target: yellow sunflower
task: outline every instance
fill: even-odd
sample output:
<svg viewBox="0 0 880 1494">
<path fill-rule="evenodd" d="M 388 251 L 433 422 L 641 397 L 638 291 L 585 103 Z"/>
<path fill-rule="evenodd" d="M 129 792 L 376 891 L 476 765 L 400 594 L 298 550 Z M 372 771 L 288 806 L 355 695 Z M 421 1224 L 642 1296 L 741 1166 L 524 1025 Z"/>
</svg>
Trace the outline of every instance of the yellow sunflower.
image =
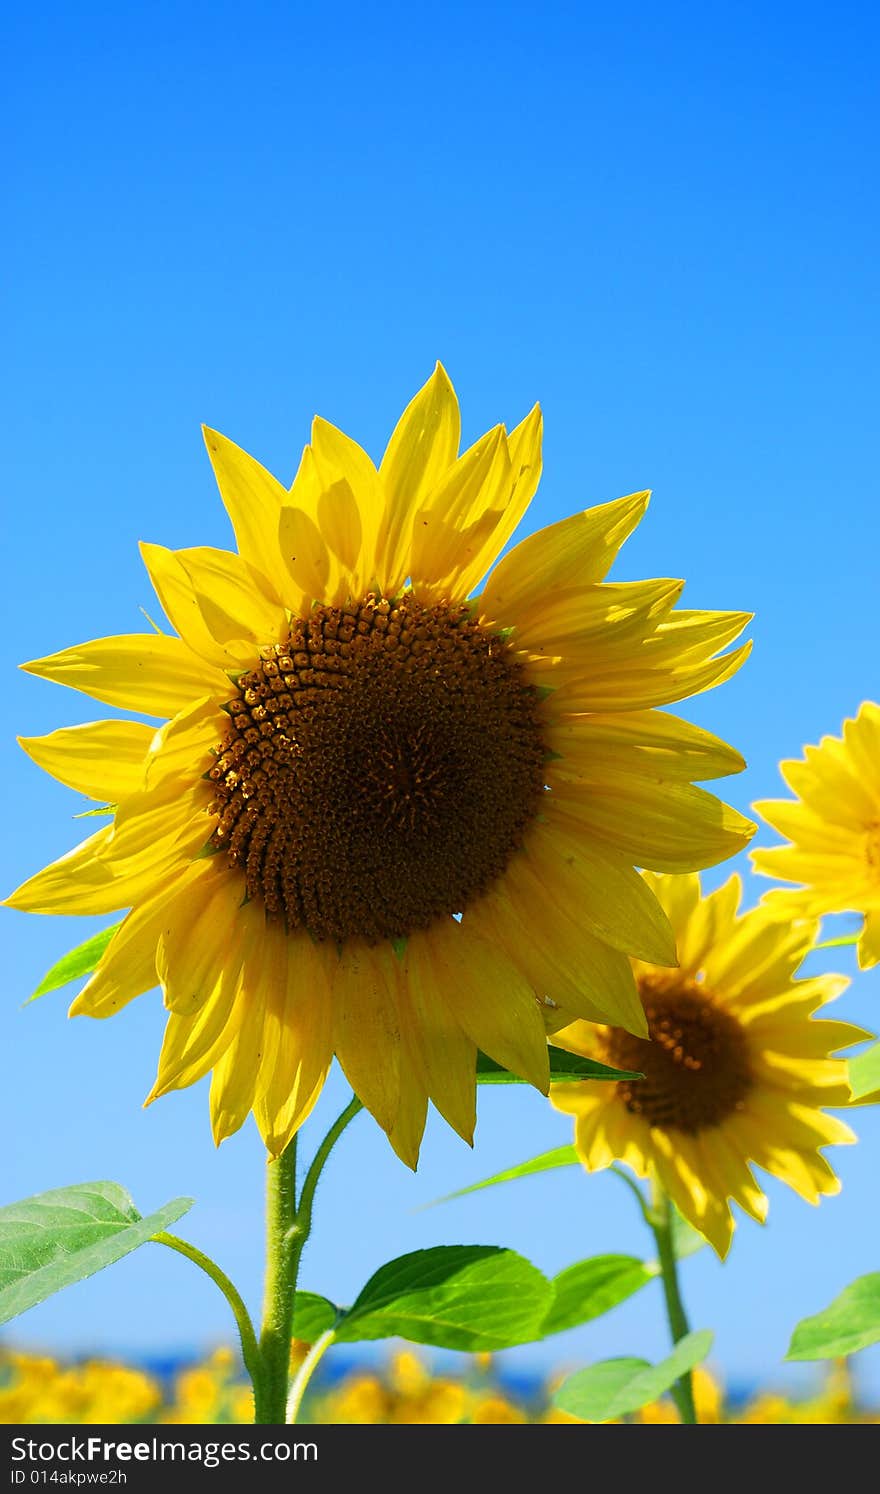
<svg viewBox="0 0 880 1494">
<path fill-rule="evenodd" d="M 677 937 L 680 966 L 672 971 L 634 960 L 634 972 L 646 1010 L 651 1042 L 616 1028 L 578 1021 L 554 1039 L 566 1048 L 646 1075 L 642 1080 L 614 1084 L 552 1086 L 550 1096 L 557 1109 L 576 1117 L 575 1144 L 584 1166 L 592 1172 L 620 1159 L 638 1175 L 658 1183 L 690 1223 L 707 1237 L 721 1257 L 728 1251 L 734 1224 L 728 1200 L 732 1199 L 761 1223 L 769 1205 L 750 1168 L 750 1160 L 785 1182 L 812 1204 L 841 1185 L 819 1148 L 856 1139 L 847 1125 L 821 1108 L 846 1104 L 850 1096 L 846 1063 L 829 1055 L 870 1035 L 845 1022 L 812 1019 L 813 1012 L 848 986 L 846 977 L 827 975 L 798 980 L 793 976 L 814 942 L 816 921 L 780 922 L 763 906 L 737 917 L 742 888 L 738 876 L 704 898 L 697 875 L 646 876 L 646 880 L 665 909 Z"/>
<path fill-rule="evenodd" d="M 541 475 L 541 414 L 537 407 L 509 434 L 499 425 L 459 456 L 459 410 L 452 386 L 440 365 L 400 419 L 378 470 L 356 442 L 318 418 L 290 490 L 228 439 L 207 430 L 206 443 L 239 550 L 142 548 L 147 570 L 175 633 L 94 640 L 23 667 L 120 708 L 169 719 L 160 729 L 129 720 L 101 721 L 22 741 L 34 761 L 68 785 L 114 807 L 112 822 L 27 882 L 8 901 L 38 913 L 100 914 L 131 909 L 71 1011 L 105 1018 L 160 981 L 169 1018 L 151 1099 L 213 1073 L 209 1102 L 217 1141 L 238 1128 L 252 1109 L 269 1151 L 279 1154 L 314 1104 L 334 1056 L 403 1159 L 415 1166 L 429 1100 L 468 1141 L 475 1123 L 476 1049 L 548 1091 L 545 1011 L 612 1021 L 637 1034 L 647 1030 L 628 956 L 673 965 L 674 939 L 663 910 L 633 865 L 679 870 L 712 864 L 740 849 L 755 827 L 691 782 L 741 770 L 741 756 L 708 733 L 655 709 L 724 681 L 740 667 L 748 646 L 717 656 L 748 622 L 748 614 L 673 610 L 683 584 L 673 580 L 602 584 L 619 548 L 644 513 L 649 494 L 641 492 L 570 517 L 527 538 L 500 561 L 479 596 L 474 593 L 522 518 Z"/>
<path fill-rule="evenodd" d="M 866 969 L 880 962 L 880 705 L 865 701 L 854 719 L 844 721 L 842 739 L 826 735 L 818 746 L 806 746 L 803 760 L 782 761 L 779 770 L 798 800 L 765 800 L 753 806 L 772 827 L 792 843 L 752 852 L 755 872 L 804 886 L 797 889 L 775 889 L 765 896 L 780 909 L 810 915 L 855 911 L 865 915 L 858 947 L 859 966 Z"/>
</svg>

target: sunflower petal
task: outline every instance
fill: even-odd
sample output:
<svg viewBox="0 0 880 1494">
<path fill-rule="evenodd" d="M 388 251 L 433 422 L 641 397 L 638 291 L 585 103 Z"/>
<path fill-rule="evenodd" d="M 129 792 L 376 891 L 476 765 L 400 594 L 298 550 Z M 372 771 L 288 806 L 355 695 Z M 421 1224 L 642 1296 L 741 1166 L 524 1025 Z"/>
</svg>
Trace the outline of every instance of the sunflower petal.
<svg viewBox="0 0 880 1494">
<path fill-rule="evenodd" d="M 334 1044 L 341 1067 L 353 1089 L 385 1131 L 391 1131 L 397 1119 L 400 1099 L 400 1030 L 397 1010 L 395 956 L 390 946 L 373 948 L 365 945 L 343 945 L 333 978 Z"/>
<path fill-rule="evenodd" d="M 281 509 L 288 500 L 287 490 L 249 454 L 216 431 L 204 425 L 203 434 L 221 497 L 232 524 L 240 555 L 266 577 L 281 598 L 289 586 L 289 572 L 277 540 Z"/>
<path fill-rule="evenodd" d="M 416 512 L 423 506 L 430 492 L 439 485 L 446 471 L 457 460 L 460 437 L 460 413 L 454 390 L 444 368 L 438 362 L 431 377 L 406 408 L 388 444 L 379 469 L 386 496 L 387 507 L 379 542 L 378 573 L 388 595 L 396 595 L 409 574 L 412 531 Z"/>
<path fill-rule="evenodd" d="M 26 672 L 69 686 L 112 706 L 161 717 L 172 716 L 192 702 L 194 698 L 207 695 L 222 701 L 229 695 L 229 680 L 223 672 L 200 658 L 179 638 L 156 634 L 124 635 L 94 640 L 21 666 Z"/>
<path fill-rule="evenodd" d="M 485 618 L 506 624 L 540 614 L 547 597 L 568 586 L 582 586 L 603 580 L 622 544 L 643 517 L 650 496 L 648 492 L 641 492 L 584 511 L 528 536 L 501 560 L 493 572 L 481 597 L 481 609 Z"/>
<path fill-rule="evenodd" d="M 665 914 L 644 881 L 626 860 L 608 848 L 598 848 L 587 834 L 554 824 L 535 823 L 527 832 L 523 850 L 535 874 L 552 890 L 558 903 L 579 918 L 593 936 L 619 950 L 663 967 L 677 964 L 674 936 Z"/>
<path fill-rule="evenodd" d="M 453 919 L 423 931 L 419 939 L 436 970 L 442 997 L 458 1024 L 477 1047 L 546 1094 L 549 1086 L 549 1062 L 545 1031 L 534 990 L 503 953 L 471 932 L 469 928 Z"/>
<path fill-rule="evenodd" d="M 45 736 L 17 739 L 23 749 L 39 767 L 67 786 L 94 799 L 107 803 L 115 803 L 125 796 L 138 790 L 142 785 L 147 752 L 153 735 L 153 728 L 143 723 L 123 720 L 107 720 L 57 730 Z"/>
</svg>

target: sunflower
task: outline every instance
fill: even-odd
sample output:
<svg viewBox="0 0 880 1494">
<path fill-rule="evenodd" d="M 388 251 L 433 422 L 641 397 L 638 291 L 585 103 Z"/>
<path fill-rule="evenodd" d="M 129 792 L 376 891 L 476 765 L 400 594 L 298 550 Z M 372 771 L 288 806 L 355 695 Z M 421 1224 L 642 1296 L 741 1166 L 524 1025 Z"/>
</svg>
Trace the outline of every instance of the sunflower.
<svg viewBox="0 0 880 1494">
<path fill-rule="evenodd" d="M 880 705 L 865 701 L 854 719 L 844 721 L 842 739 L 826 735 L 818 746 L 806 746 L 803 760 L 782 761 L 780 773 L 799 799 L 761 801 L 754 806 L 759 815 L 792 843 L 752 852 L 755 872 L 804 885 L 797 889 L 774 889 L 765 896 L 780 910 L 811 915 L 855 911 L 865 915 L 858 946 L 859 965 L 866 969 L 880 962 Z"/>
<path fill-rule="evenodd" d="M 289 491 L 234 443 L 208 429 L 206 443 L 239 550 L 141 548 L 148 573 L 175 634 L 127 635 L 91 641 L 23 667 L 122 709 L 168 719 L 160 728 L 117 718 L 22 741 L 33 760 L 67 785 L 114 807 L 112 822 L 14 892 L 10 905 L 39 913 L 127 914 L 71 1012 L 105 1018 L 160 982 L 169 1016 L 151 1100 L 213 1072 L 209 1105 L 218 1142 L 253 1113 L 270 1153 L 279 1154 L 316 1101 L 334 1054 L 355 1091 L 410 1166 L 416 1164 L 428 1098 L 463 1138 L 473 1138 L 477 1049 L 548 1092 L 545 1013 L 612 1021 L 637 1034 L 647 1030 L 628 956 L 673 965 L 675 941 L 663 910 L 633 865 L 679 870 L 716 863 L 741 848 L 755 827 L 691 782 L 741 770 L 741 756 L 709 733 L 654 709 L 724 681 L 740 667 L 748 646 L 717 656 L 748 622 L 748 614 L 672 610 L 684 583 L 672 580 L 602 584 L 618 550 L 645 512 L 644 491 L 577 514 L 528 537 L 500 561 L 480 594 L 474 593 L 525 513 L 541 474 L 541 417 L 538 406 L 509 434 L 499 425 L 459 456 L 459 408 L 440 365 L 398 422 L 378 470 L 357 443 L 318 417 Z"/>
<path fill-rule="evenodd" d="M 813 1012 L 848 986 L 847 978 L 831 974 L 796 981 L 794 974 L 814 943 L 816 921 L 779 922 L 764 906 L 737 917 L 742 888 L 738 876 L 704 898 L 697 875 L 646 876 L 646 880 L 665 909 L 677 937 L 680 965 L 674 972 L 637 960 L 632 963 L 647 1015 L 650 1041 L 610 1026 L 577 1021 L 554 1039 L 566 1048 L 644 1074 L 643 1080 L 596 1085 L 553 1085 L 550 1096 L 557 1109 L 576 1117 L 575 1142 L 582 1164 L 592 1172 L 620 1159 L 638 1175 L 656 1182 L 723 1258 L 735 1227 L 728 1200 L 734 1200 L 757 1221 L 764 1222 L 769 1204 L 751 1172 L 750 1160 L 782 1180 L 812 1204 L 841 1185 L 819 1148 L 856 1139 L 847 1125 L 821 1108 L 849 1102 L 846 1062 L 828 1055 L 870 1035 L 845 1022 L 812 1019 Z"/>
</svg>

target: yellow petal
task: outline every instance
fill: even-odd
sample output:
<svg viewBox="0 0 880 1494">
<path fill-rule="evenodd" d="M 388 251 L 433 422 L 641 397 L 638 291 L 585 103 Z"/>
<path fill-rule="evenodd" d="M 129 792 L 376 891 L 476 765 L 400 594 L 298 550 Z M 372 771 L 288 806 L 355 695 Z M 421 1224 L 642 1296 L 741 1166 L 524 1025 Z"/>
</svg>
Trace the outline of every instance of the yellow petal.
<svg viewBox="0 0 880 1494">
<path fill-rule="evenodd" d="M 858 843 L 861 837 L 854 837 L 852 830 L 846 826 L 833 824 L 816 813 L 802 802 L 787 800 L 763 800 L 755 803 L 752 807 L 774 829 L 789 840 L 797 842 L 802 849 L 820 854 L 855 856 L 861 848 Z"/>
<path fill-rule="evenodd" d="M 200 658 L 179 638 L 155 634 L 142 635 L 124 635 L 91 641 L 21 666 L 26 672 L 67 685 L 115 707 L 161 717 L 173 716 L 196 698 L 208 695 L 221 701 L 229 696 L 229 681 L 225 674 Z"/>
<path fill-rule="evenodd" d="M 187 1013 L 170 1010 L 158 1066 L 157 1078 L 145 1104 L 172 1090 L 186 1087 L 198 1081 L 212 1068 L 234 1038 L 247 1011 L 247 994 L 242 979 L 242 963 L 245 949 L 258 936 L 264 913 L 247 904 L 226 927 L 222 950 L 218 951 L 199 1004 Z M 157 965 L 168 1005 L 175 1003 L 175 989 L 182 998 L 186 989 L 182 984 L 175 988 L 168 981 L 184 980 L 183 974 L 177 971 L 170 975 L 167 964 L 163 967 L 161 944 Z"/>
<path fill-rule="evenodd" d="M 420 1046 L 408 1002 L 401 1000 L 399 1006 L 401 1040 L 400 1099 L 397 1119 L 387 1135 L 396 1153 L 406 1165 L 415 1170 L 417 1166 L 421 1142 L 426 1122 L 428 1097 Z"/>
<path fill-rule="evenodd" d="M 118 864 L 107 862 L 106 855 L 113 829 L 108 825 L 21 885 L 6 901 L 7 906 L 35 913 L 63 913 L 73 915 L 103 914 L 132 906 L 155 892 L 176 863 L 180 863 L 184 858 L 166 845 L 158 849 L 152 847 Z"/>
<path fill-rule="evenodd" d="M 248 665 L 254 662 L 260 647 L 285 640 L 288 630 L 287 615 L 284 607 L 257 571 L 237 554 L 205 546 L 175 551 L 176 558 L 185 573 L 210 639 L 223 658 Z"/>
<path fill-rule="evenodd" d="M 282 507 L 288 500 L 287 490 L 251 456 L 225 437 L 207 427 L 203 427 L 204 437 L 222 500 L 232 523 L 240 555 L 266 577 L 280 599 L 289 589 L 290 575 L 279 545 L 279 524 Z"/>
<path fill-rule="evenodd" d="M 154 730 L 144 723 L 121 720 L 107 720 L 57 730 L 45 736 L 28 738 L 18 737 L 18 742 L 36 764 L 67 786 L 94 799 L 107 803 L 115 803 L 142 786 L 146 756 Z"/>
<path fill-rule="evenodd" d="M 140 553 L 154 589 L 168 621 L 188 647 L 209 663 L 224 671 L 239 667 L 239 662 L 234 653 L 222 647 L 212 636 L 205 622 L 194 587 L 179 555 L 166 547 L 140 542 Z"/>
<path fill-rule="evenodd" d="M 549 823 L 559 817 L 590 832 L 599 842 L 609 845 L 640 866 L 672 873 L 712 866 L 743 849 L 757 828 L 737 811 L 699 788 L 684 784 L 659 781 L 649 783 L 607 769 L 592 780 L 582 780 L 575 788 L 558 783 L 541 803 Z"/>
<path fill-rule="evenodd" d="M 346 944 L 342 949 L 333 979 L 334 1043 L 341 1067 L 354 1091 L 386 1132 L 393 1127 L 397 1118 L 400 1095 L 400 1036 L 397 1010 L 395 957 L 391 947 Z"/>
<path fill-rule="evenodd" d="M 582 512 L 528 536 L 500 561 L 489 580 L 481 598 L 481 610 L 486 617 L 507 625 L 538 612 L 546 598 L 561 588 L 602 581 L 622 545 L 643 516 L 649 499 L 649 492 L 641 492 Z"/>
<path fill-rule="evenodd" d="M 504 954 L 474 934 L 463 924 L 450 919 L 421 932 L 418 937 L 419 957 L 432 961 L 441 996 L 455 1019 L 473 1043 L 493 1059 L 547 1094 L 549 1083 L 549 1064 L 545 1032 L 534 990 Z"/>
<path fill-rule="evenodd" d="M 861 969 L 871 968 L 880 963 L 880 909 L 873 909 L 867 913 L 858 945 L 858 962 Z"/>
<path fill-rule="evenodd" d="M 538 486 L 542 469 L 541 453 L 543 425 L 540 407 L 536 404 L 530 413 L 507 438 L 510 472 L 507 485 L 499 492 L 494 510 L 487 510 L 480 525 L 486 529 L 486 538 L 475 550 L 472 558 L 459 575 L 458 594 L 465 597 L 476 587 L 511 537 L 524 515 Z"/>
<path fill-rule="evenodd" d="M 188 785 L 209 771 L 214 761 L 214 753 L 229 730 L 228 718 L 215 701 L 202 697 L 153 733 L 144 765 L 144 787 L 149 790 L 156 789 L 165 779 L 174 778 Z"/>
<path fill-rule="evenodd" d="M 410 572 L 414 591 L 420 600 L 464 600 L 470 588 L 463 580 L 494 530 L 511 485 L 510 459 L 503 427 L 498 426 L 484 436 L 459 458 L 417 511 L 414 523 Z"/>
<path fill-rule="evenodd" d="M 218 1145 L 242 1126 L 252 1108 L 260 1069 L 264 1054 L 265 1034 L 266 992 L 262 974 L 264 962 L 264 947 L 261 939 L 251 948 L 245 948 L 242 970 L 242 999 L 246 1004 L 246 1011 L 232 1039 L 215 1065 L 210 1087 L 209 1104 L 214 1142 Z"/>
<path fill-rule="evenodd" d="M 266 1046 L 271 1058 L 261 1068 L 254 1106 L 255 1117 L 268 1150 L 274 1156 L 279 1156 L 311 1111 L 321 1091 L 333 1058 L 333 1033 L 332 976 L 336 961 L 335 951 L 315 944 L 305 935 L 290 939 L 282 929 L 267 928 L 267 962 L 264 975 L 267 983 Z"/>
<path fill-rule="evenodd" d="M 516 646 L 527 653 L 532 664 L 548 663 L 553 666 L 555 678 L 561 675 L 575 679 L 605 667 L 609 658 L 621 652 L 627 659 L 669 614 L 681 592 L 684 583 L 678 580 L 659 578 L 640 582 L 610 583 L 562 589 L 547 599 L 541 610 L 515 627 Z"/>
<path fill-rule="evenodd" d="M 557 903 L 581 920 L 591 934 L 616 949 L 658 965 L 673 966 L 677 963 L 674 938 L 669 922 L 653 894 L 632 866 L 609 848 L 597 847 L 587 835 L 538 821 L 527 830 L 523 851 L 535 874 L 553 891 Z"/>
<path fill-rule="evenodd" d="M 316 472 L 322 491 L 318 503 L 318 520 L 322 535 L 343 569 L 348 572 L 353 596 L 366 590 L 377 580 L 379 532 L 384 518 L 384 497 L 377 472 L 370 458 L 357 443 L 327 421 L 316 416 L 312 426 L 311 446 Z"/>
<path fill-rule="evenodd" d="M 524 857 L 515 857 L 508 867 L 502 891 L 493 891 L 467 911 L 464 919 L 481 936 L 496 943 L 521 970 L 542 1001 L 548 1000 L 572 1016 L 596 1022 L 610 1022 L 643 1037 L 647 1036 L 646 1020 L 628 957 L 589 934 L 577 916 L 560 906 L 554 894 L 531 871 Z M 530 929 L 529 939 L 523 939 L 523 928 Z"/>
<path fill-rule="evenodd" d="M 407 1036 L 409 1058 L 422 1078 L 427 1092 L 440 1114 L 468 1144 L 472 1146 L 476 1117 L 476 1046 L 465 1033 L 445 999 L 443 969 L 434 959 L 432 942 L 418 931 L 407 942 L 403 965 L 401 1008 L 403 1026 Z"/>
<path fill-rule="evenodd" d="M 299 590 L 299 604 L 291 603 L 291 610 L 302 616 L 306 616 L 312 601 L 324 601 L 334 606 L 345 602 L 348 585 L 343 586 L 341 571 L 318 526 L 318 502 L 322 494 L 311 447 L 304 448 L 299 470 L 279 520 L 279 545 L 286 564 Z"/>
<path fill-rule="evenodd" d="M 460 413 L 454 389 L 442 365 L 438 363 L 431 377 L 406 408 L 388 444 L 379 470 L 386 496 L 387 509 L 380 536 L 378 571 L 388 594 L 396 595 L 409 574 L 412 530 L 416 513 L 457 458 L 460 438 Z"/>
<path fill-rule="evenodd" d="M 246 916 L 241 905 L 244 894 L 243 880 L 215 858 L 208 858 L 197 864 L 204 869 L 187 890 L 186 896 L 178 899 L 167 909 L 156 952 L 156 966 L 167 1009 L 179 1015 L 193 1015 L 210 998 L 217 985 L 217 972 L 226 960 L 230 944 L 237 946 L 242 921 Z"/>
<path fill-rule="evenodd" d="M 707 780 L 742 771 L 746 765 L 740 754 L 726 743 L 700 728 L 665 712 L 648 710 L 584 716 L 556 717 L 544 728 L 546 746 L 561 756 L 562 760 L 553 767 L 566 776 L 576 778 L 589 771 L 591 766 L 602 763 L 653 778 L 692 780 Z"/>
<path fill-rule="evenodd" d="M 96 1018 L 105 1018 L 114 1014 L 135 997 L 153 988 L 158 982 L 156 963 L 158 946 L 174 906 L 191 907 L 196 885 L 204 880 L 210 869 L 208 863 L 202 861 L 191 864 L 175 875 L 150 898 L 138 905 L 124 920 L 112 939 L 91 977 L 70 1007 L 69 1016 L 86 1015 Z"/>
<path fill-rule="evenodd" d="M 737 672 L 751 652 L 750 642 L 716 659 L 694 662 L 684 655 L 681 663 L 664 649 L 649 650 L 649 646 L 662 630 L 646 639 L 642 649 L 598 669 L 589 676 L 562 683 L 553 699 L 554 709 L 564 712 L 594 712 L 642 710 L 671 703 L 703 692 L 724 682 Z M 533 666 L 529 669 L 538 683 L 553 686 L 552 666 Z"/>
</svg>

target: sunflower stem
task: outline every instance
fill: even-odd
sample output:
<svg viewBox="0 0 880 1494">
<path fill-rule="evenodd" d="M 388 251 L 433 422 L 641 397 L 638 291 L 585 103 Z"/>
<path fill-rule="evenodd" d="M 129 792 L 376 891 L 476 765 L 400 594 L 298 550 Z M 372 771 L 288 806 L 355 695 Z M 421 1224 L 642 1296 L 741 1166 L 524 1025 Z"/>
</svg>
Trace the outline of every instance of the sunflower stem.
<svg viewBox="0 0 880 1494">
<path fill-rule="evenodd" d="M 259 1390 L 255 1387 L 255 1423 L 266 1425 L 284 1425 L 289 1378 L 296 1277 L 296 1171 L 297 1141 L 295 1136 L 278 1159 L 269 1157 L 267 1165 L 266 1205 L 266 1264 L 262 1328 L 259 1347 L 263 1373 Z"/>
<path fill-rule="evenodd" d="M 363 1107 L 355 1095 L 324 1136 L 305 1177 L 298 1201 L 296 1190 L 296 1137 L 277 1160 L 269 1159 L 267 1171 L 267 1248 L 263 1322 L 260 1343 L 261 1382 L 259 1390 L 255 1382 L 255 1423 L 280 1426 L 286 1423 L 295 1301 L 300 1260 L 311 1232 L 314 1197 L 322 1171 L 336 1142 L 351 1121 Z M 293 1387 L 299 1389 L 294 1410 L 295 1415 L 307 1382 L 319 1358 L 314 1344 L 307 1359 L 309 1366 L 308 1376 L 303 1381 L 303 1364 Z M 330 1345 L 325 1342 L 320 1354 Z"/>
<path fill-rule="evenodd" d="M 245 1367 L 251 1379 L 256 1398 L 258 1382 L 262 1382 L 262 1363 L 255 1332 L 248 1311 L 236 1287 L 216 1263 L 192 1244 L 168 1232 L 162 1231 L 151 1237 L 153 1242 L 161 1244 L 173 1250 L 195 1264 L 204 1271 L 220 1290 L 229 1304 L 237 1325 Z"/>
<path fill-rule="evenodd" d="M 287 1420 L 289 1424 L 296 1424 L 306 1389 L 318 1364 L 335 1339 L 335 1329 L 331 1328 L 322 1333 L 311 1346 L 296 1375 L 292 1384 L 287 1404 Z"/>
<path fill-rule="evenodd" d="M 689 1333 L 690 1329 L 679 1285 L 673 1229 L 674 1207 L 670 1198 L 659 1185 L 655 1185 L 652 1208 L 645 1215 L 654 1235 L 660 1264 L 667 1315 L 673 1346 Z M 683 1424 L 697 1424 L 691 1372 L 687 1372 L 676 1381 L 672 1391 Z"/>
</svg>

